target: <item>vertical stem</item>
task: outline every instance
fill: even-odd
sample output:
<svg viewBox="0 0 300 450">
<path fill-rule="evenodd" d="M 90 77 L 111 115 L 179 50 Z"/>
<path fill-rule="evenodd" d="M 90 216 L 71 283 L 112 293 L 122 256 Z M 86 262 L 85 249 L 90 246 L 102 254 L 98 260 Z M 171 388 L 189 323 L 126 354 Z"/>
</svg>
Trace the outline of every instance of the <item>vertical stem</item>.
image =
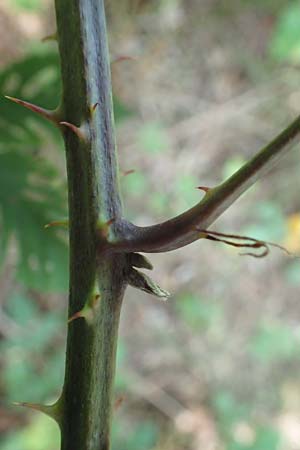
<svg viewBox="0 0 300 450">
<path fill-rule="evenodd" d="M 121 205 L 118 186 L 118 171 L 116 158 L 109 60 L 103 0 L 55 0 L 59 48 L 61 61 L 63 91 L 62 108 L 63 120 L 81 127 L 83 136 L 79 137 L 68 128 L 64 131 L 67 162 L 70 235 L 70 277 L 69 316 L 81 310 L 97 291 L 100 295 L 99 305 L 95 310 L 92 324 L 81 318 L 69 323 L 67 346 L 65 379 L 62 397 L 63 419 L 61 425 L 62 439 L 61 450 L 108 450 L 110 446 L 110 434 L 113 386 L 119 317 L 125 285 L 123 274 L 125 262 L 123 255 L 108 256 L 101 253 L 101 242 L 97 236 L 97 220 L 106 221 L 121 216 Z M 109 233 L 115 234 L 113 225 Z"/>
</svg>

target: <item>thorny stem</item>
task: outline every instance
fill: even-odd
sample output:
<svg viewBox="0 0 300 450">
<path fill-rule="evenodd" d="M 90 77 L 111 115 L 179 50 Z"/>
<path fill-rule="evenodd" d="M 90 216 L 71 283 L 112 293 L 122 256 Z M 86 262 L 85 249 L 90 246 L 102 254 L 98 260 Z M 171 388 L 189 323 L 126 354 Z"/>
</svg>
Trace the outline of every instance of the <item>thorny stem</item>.
<svg viewBox="0 0 300 450">
<path fill-rule="evenodd" d="M 197 205 L 180 215 L 160 224 L 146 227 L 139 227 L 123 219 L 118 183 L 118 170 L 116 158 L 109 62 L 104 7 L 103 0 L 55 0 L 57 23 L 57 36 L 61 60 L 63 93 L 60 107 L 54 113 L 18 99 L 11 99 L 52 121 L 63 131 L 66 149 L 69 199 L 70 264 L 69 318 L 65 378 L 61 397 L 53 406 L 46 406 L 29 403 L 23 405 L 39 410 L 53 417 L 61 428 L 61 450 L 110 450 L 110 442 L 114 376 L 119 318 L 125 287 L 130 284 L 164 299 L 169 294 L 159 287 L 147 276 L 132 267 L 151 269 L 151 263 L 143 256 L 134 252 L 165 252 L 179 248 L 207 235 L 212 239 L 230 236 L 215 232 L 206 233 L 208 227 L 242 194 L 269 170 L 278 159 L 286 153 L 300 135 L 300 116 L 238 171 L 222 184 L 207 191 L 204 198 Z M 256 241 L 245 247 L 267 247 L 266 243 Z"/>
<path fill-rule="evenodd" d="M 79 311 L 93 303 L 93 297 L 101 296 L 93 312 L 93 321 L 88 321 L 82 318 L 70 321 L 68 329 L 65 380 L 60 403 L 63 418 L 60 424 L 61 431 L 61 450 L 109 450 L 116 351 L 119 316 L 126 283 L 124 275 L 127 260 L 124 255 L 103 255 L 104 240 L 97 232 L 98 222 L 105 222 L 121 216 L 121 205 L 118 187 L 118 172 L 116 159 L 109 60 L 103 0 L 56 0 L 57 32 L 61 63 L 63 91 L 61 116 L 65 125 L 62 129 L 64 134 L 67 160 L 69 203 L 70 249 L 70 276 L 69 317 L 73 317 Z M 114 238 L 114 224 L 109 229 L 110 236 Z"/>
<path fill-rule="evenodd" d="M 198 229 L 206 229 L 239 197 L 260 178 L 264 176 L 283 155 L 287 152 L 300 137 L 300 115 L 297 119 L 227 180 L 214 188 L 208 190 L 202 201 L 184 213 L 162 223 L 145 227 L 140 227 L 128 222 L 119 221 L 119 229 L 118 240 L 111 243 L 111 251 L 124 251 L 128 252 L 137 251 L 152 253 L 167 252 L 185 246 L 202 237 Z"/>
</svg>

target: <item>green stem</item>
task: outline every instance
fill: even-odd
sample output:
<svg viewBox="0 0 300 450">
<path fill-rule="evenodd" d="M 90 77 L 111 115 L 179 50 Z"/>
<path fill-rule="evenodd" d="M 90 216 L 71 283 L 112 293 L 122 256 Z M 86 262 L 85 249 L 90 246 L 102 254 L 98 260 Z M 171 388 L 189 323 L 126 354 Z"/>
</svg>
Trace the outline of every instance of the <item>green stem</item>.
<svg viewBox="0 0 300 450">
<path fill-rule="evenodd" d="M 98 307 L 94 308 L 92 322 L 81 318 L 71 321 L 68 330 L 65 378 L 61 402 L 63 420 L 60 424 L 62 437 L 61 450 L 108 450 L 110 446 L 110 434 L 114 375 L 119 317 L 126 282 L 124 280 L 125 257 L 121 255 L 104 255 L 105 239 L 97 234 L 97 221 L 105 222 L 121 216 L 121 205 L 118 186 L 118 171 L 116 159 L 109 60 L 103 0 L 55 0 L 62 75 L 63 93 L 61 112 L 64 121 L 81 128 L 77 135 L 70 128 L 64 127 L 64 133 L 67 161 L 70 238 L 70 276 L 69 317 L 91 303 L 95 294 L 100 293 Z M 113 224 L 108 231 L 113 239 L 115 233 Z"/>
</svg>

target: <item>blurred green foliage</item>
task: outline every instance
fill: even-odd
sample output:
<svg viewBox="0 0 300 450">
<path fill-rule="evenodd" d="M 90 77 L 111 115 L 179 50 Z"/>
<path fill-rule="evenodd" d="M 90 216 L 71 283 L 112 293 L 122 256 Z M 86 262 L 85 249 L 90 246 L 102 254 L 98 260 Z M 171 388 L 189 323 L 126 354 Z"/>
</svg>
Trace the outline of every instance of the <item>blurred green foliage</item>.
<svg viewBox="0 0 300 450">
<path fill-rule="evenodd" d="M 278 61 L 286 61 L 299 64 L 300 58 L 300 24 L 299 3 L 297 0 L 288 2 L 286 6 L 281 11 L 278 17 L 277 23 L 270 43 L 270 53 L 273 58 Z"/>
<path fill-rule="evenodd" d="M 217 327 L 221 326 L 220 322 L 222 321 L 223 313 L 222 303 L 213 300 L 200 298 L 192 294 L 187 293 L 180 296 L 176 299 L 175 307 L 178 313 L 187 325 L 195 332 L 201 332 L 206 331 L 213 327 Z"/>
<path fill-rule="evenodd" d="M 137 425 L 135 426 L 123 424 L 115 424 L 113 428 L 113 433 L 112 450 L 117 450 L 121 449 L 128 450 L 149 450 L 153 448 L 158 438 L 159 434 L 159 429 L 154 422 L 148 421 L 142 421 Z M 130 429 L 130 432 L 127 430 Z"/>
<path fill-rule="evenodd" d="M 280 360 L 294 359 L 297 358 L 300 337 L 295 333 L 291 327 L 280 322 L 276 322 L 270 323 L 263 321 L 258 328 L 250 343 L 250 352 L 261 362 L 265 364 Z"/>
<path fill-rule="evenodd" d="M 253 419 L 250 406 L 237 401 L 229 390 L 225 391 L 221 391 L 217 392 L 213 399 L 213 404 L 220 431 L 226 444 L 226 450 L 279 450 L 281 441 L 280 434 L 276 429 L 269 425 L 259 423 Z"/>
<path fill-rule="evenodd" d="M 258 239 L 275 242 L 281 242 L 286 235 L 287 231 L 287 225 L 286 216 L 283 211 L 281 206 L 274 201 L 260 201 L 257 205 L 252 215 L 252 223 L 243 228 L 242 234 L 249 236 L 254 236 Z"/>
<path fill-rule="evenodd" d="M 44 415 L 37 413 L 33 413 L 31 421 L 26 427 L 21 430 L 6 436 L 2 443 L 2 450 L 58 450 L 60 443 L 60 433 L 57 424 Z"/>
<path fill-rule="evenodd" d="M 60 314 L 53 311 L 42 312 L 35 303 L 22 292 L 16 292 L 9 300 L 7 304 L 6 311 L 7 316 L 18 328 L 13 334 L 2 341 L 0 346 L 4 362 L 3 373 L 3 383 L 6 395 L 7 401 L 16 401 L 16 394 L 18 397 L 18 401 L 25 401 L 38 402 L 47 400 L 55 395 L 57 388 L 62 385 L 63 365 L 63 347 L 58 351 L 55 344 L 58 336 L 63 328 L 63 319 Z M 41 365 L 41 355 L 47 355 L 47 366 Z"/>
<path fill-rule="evenodd" d="M 294 261 L 290 262 L 286 265 L 284 273 L 286 280 L 287 281 L 289 285 L 295 286 L 299 286 L 300 284 L 300 262 L 298 261 Z"/>
<path fill-rule="evenodd" d="M 154 122 L 149 122 L 144 124 L 140 130 L 138 138 L 139 144 L 142 150 L 154 154 L 163 152 L 168 149 L 169 143 L 167 134 L 162 125 L 158 123 Z"/>
<path fill-rule="evenodd" d="M 32 11 L 37 11 L 42 8 L 42 6 L 40 0 L 12 0 L 12 4 L 19 10 Z"/>
<path fill-rule="evenodd" d="M 43 291 L 65 291 L 67 286 L 67 249 L 66 240 L 53 229 L 45 230 L 44 225 L 53 220 L 66 216 L 66 191 L 65 180 L 62 180 L 57 168 L 47 156 L 48 150 L 57 151 L 58 143 L 58 135 L 56 130 L 40 117 L 31 113 L 24 108 L 7 101 L 2 111 L 0 122 L 1 141 L 0 146 L 0 222 L 1 229 L 0 242 L 2 261 L 5 257 L 9 242 L 14 239 L 18 247 L 17 264 L 17 280 L 30 287 Z M 6 68 L 0 75 L 0 92 L 19 98 L 25 98 L 30 102 L 52 108 L 58 104 L 60 88 L 57 54 L 52 52 L 30 55 L 21 61 Z"/>
</svg>

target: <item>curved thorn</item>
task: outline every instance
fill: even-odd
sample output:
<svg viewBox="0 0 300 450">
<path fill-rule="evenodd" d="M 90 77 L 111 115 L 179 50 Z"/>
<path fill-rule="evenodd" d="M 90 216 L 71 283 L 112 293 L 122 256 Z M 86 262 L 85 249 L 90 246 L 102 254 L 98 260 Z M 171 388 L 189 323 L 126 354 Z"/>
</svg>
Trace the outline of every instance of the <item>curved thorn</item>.
<svg viewBox="0 0 300 450">
<path fill-rule="evenodd" d="M 65 221 L 54 221 L 44 225 L 44 228 L 47 229 L 51 227 L 55 227 L 60 226 L 68 228 L 69 226 L 69 221 L 67 220 Z"/>
<path fill-rule="evenodd" d="M 116 411 L 120 408 L 124 401 L 125 400 L 125 396 L 123 395 L 119 396 L 115 401 L 114 406 L 114 410 Z"/>
<path fill-rule="evenodd" d="M 96 294 L 91 296 L 81 310 L 72 315 L 68 320 L 68 323 L 70 323 L 77 319 L 82 318 L 86 320 L 89 323 L 92 319 L 96 308 L 99 303 L 100 298 L 100 294 Z"/>
<path fill-rule="evenodd" d="M 211 188 L 203 186 L 199 186 L 197 187 L 196 188 L 196 189 L 204 191 L 206 193 L 210 191 L 211 189 Z"/>
<path fill-rule="evenodd" d="M 5 98 L 18 104 L 32 111 L 33 112 L 38 114 L 44 118 L 52 122 L 56 125 L 58 126 L 59 124 L 59 119 L 56 110 L 49 110 L 33 104 L 29 102 L 13 97 L 5 95 Z"/>
<path fill-rule="evenodd" d="M 73 124 L 66 121 L 61 121 L 60 120 L 59 125 L 63 125 L 70 129 L 73 133 L 77 135 L 77 137 L 81 140 L 85 140 L 85 136 L 81 128 L 78 127 Z"/>
<path fill-rule="evenodd" d="M 92 108 L 93 113 L 99 105 L 99 102 L 97 102 L 93 104 L 91 110 Z"/>
</svg>

